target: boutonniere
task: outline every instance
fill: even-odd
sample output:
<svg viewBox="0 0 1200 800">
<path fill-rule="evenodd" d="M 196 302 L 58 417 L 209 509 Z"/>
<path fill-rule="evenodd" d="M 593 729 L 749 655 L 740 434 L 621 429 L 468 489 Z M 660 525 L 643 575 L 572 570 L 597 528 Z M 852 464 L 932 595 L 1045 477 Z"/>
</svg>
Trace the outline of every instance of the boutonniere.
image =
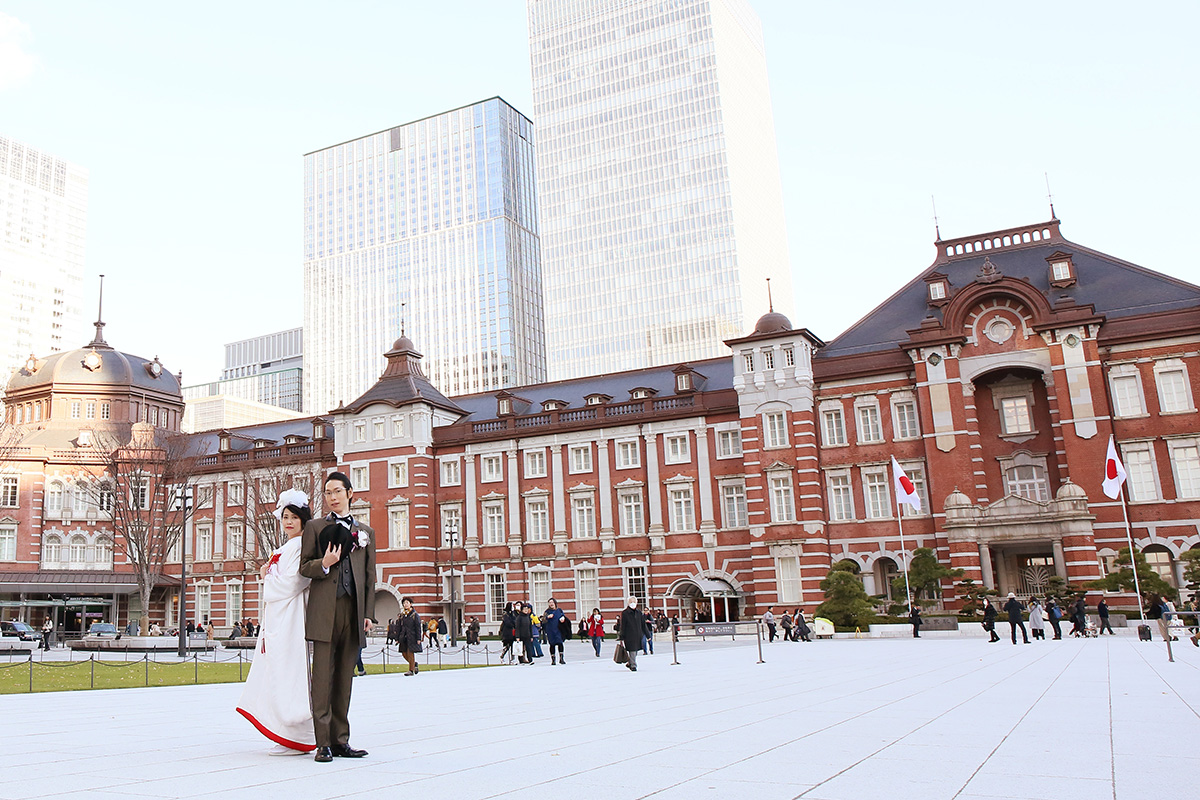
<svg viewBox="0 0 1200 800">
<path fill-rule="evenodd" d="M 361 530 L 355 530 L 353 535 L 354 539 L 355 548 L 366 548 L 369 544 L 369 537 L 367 533 Z"/>
</svg>

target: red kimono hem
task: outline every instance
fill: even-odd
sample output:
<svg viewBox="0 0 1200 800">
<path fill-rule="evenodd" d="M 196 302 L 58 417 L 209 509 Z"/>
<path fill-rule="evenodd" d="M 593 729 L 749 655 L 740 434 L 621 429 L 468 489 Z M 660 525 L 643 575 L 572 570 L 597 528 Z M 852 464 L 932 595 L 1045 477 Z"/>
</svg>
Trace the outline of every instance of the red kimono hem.
<svg viewBox="0 0 1200 800">
<path fill-rule="evenodd" d="M 240 707 L 235 709 L 241 714 L 262 734 L 269 739 L 280 745 L 302 752 L 310 752 L 316 749 L 316 744 L 307 744 L 296 742 L 273 732 L 260 723 L 254 716 Z"/>
</svg>

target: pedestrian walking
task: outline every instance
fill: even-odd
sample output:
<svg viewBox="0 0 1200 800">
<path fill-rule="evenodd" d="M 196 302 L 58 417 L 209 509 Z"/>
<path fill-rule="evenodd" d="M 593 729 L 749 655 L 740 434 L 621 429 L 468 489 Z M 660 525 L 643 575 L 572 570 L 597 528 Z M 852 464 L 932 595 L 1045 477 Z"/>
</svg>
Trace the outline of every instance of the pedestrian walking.
<svg viewBox="0 0 1200 800">
<path fill-rule="evenodd" d="M 536 658 L 542 658 L 544 655 L 541 645 L 544 634 L 541 619 L 538 615 L 532 612 L 532 606 L 528 604 L 531 610 L 532 637 L 531 642 L 533 651 L 531 655 Z"/>
<path fill-rule="evenodd" d="M 794 623 L 794 637 L 804 642 L 811 642 L 811 631 L 807 623 L 804 615 L 801 609 L 798 608 L 793 611 Z"/>
<path fill-rule="evenodd" d="M 1043 608 L 1037 598 L 1031 598 L 1029 609 L 1029 619 L 1032 638 L 1044 640 L 1045 638 Z"/>
<path fill-rule="evenodd" d="M 1160 633 L 1164 641 L 1175 641 L 1178 639 L 1171 635 L 1169 627 L 1168 606 L 1162 597 L 1156 594 L 1150 594 L 1147 606 L 1147 617 L 1156 620 Z"/>
<path fill-rule="evenodd" d="M 1024 623 L 1022 615 L 1024 608 L 1023 604 L 1017 599 L 1014 593 L 1010 592 L 1006 603 L 1004 609 L 1007 613 L 1011 631 L 1011 638 L 1013 646 L 1017 644 L 1016 637 L 1016 632 L 1019 626 L 1021 631 L 1024 644 L 1029 644 L 1030 640 L 1026 629 Z"/>
<path fill-rule="evenodd" d="M 768 634 L 768 642 L 773 642 L 776 634 L 776 629 L 775 618 L 773 612 L 773 607 L 768 607 L 767 612 L 762 616 L 762 621 L 766 626 Z"/>
<path fill-rule="evenodd" d="M 472 616 L 466 631 L 466 640 L 468 645 L 478 645 L 480 642 L 480 632 L 481 626 L 476 616 Z"/>
<path fill-rule="evenodd" d="M 654 635 L 655 631 L 654 620 L 648 613 L 644 617 L 644 632 L 642 644 L 643 646 L 643 654 L 648 654 L 652 655 L 654 652 Z"/>
<path fill-rule="evenodd" d="M 983 601 L 984 603 L 984 619 L 982 625 L 985 631 L 989 633 L 990 637 L 989 642 L 993 643 L 1000 640 L 995 631 L 995 623 L 998 616 L 998 612 L 996 607 L 986 596 Z"/>
<path fill-rule="evenodd" d="M 44 650 L 49 651 L 52 645 L 54 632 L 54 624 L 51 618 L 47 616 L 42 627 L 42 639 L 39 647 Z"/>
<path fill-rule="evenodd" d="M 438 640 L 438 621 L 432 618 L 427 622 L 426 633 L 430 648 L 440 648 L 440 644 Z"/>
<path fill-rule="evenodd" d="M 512 603 L 508 602 L 505 606 L 504 613 L 501 620 L 499 633 L 503 647 L 500 656 L 502 663 L 507 657 L 508 663 L 512 663 L 514 649 L 516 638 L 516 613 Z"/>
<path fill-rule="evenodd" d="M 1110 621 L 1110 612 L 1106 600 L 1102 598 L 1099 602 L 1097 608 L 1099 620 L 1099 635 L 1103 635 L 1106 629 L 1111 635 L 1115 635 L 1115 632 L 1111 626 Z"/>
<path fill-rule="evenodd" d="M 1053 598 L 1048 597 L 1046 604 L 1046 613 L 1049 621 L 1054 631 L 1053 640 L 1059 640 L 1063 637 L 1060 624 L 1063 614 L 1061 609 Z"/>
<path fill-rule="evenodd" d="M 404 675 L 411 676 L 419 673 L 419 666 L 416 660 L 416 654 L 422 651 L 422 646 L 424 630 L 420 616 L 414 609 L 412 597 L 403 597 L 402 602 L 402 611 L 396 622 L 396 644 L 408 664 L 408 670 Z"/>
<path fill-rule="evenodd" d="M 792 622 L 791 616 L 786 610 L 780 615 L 779 624 L 783 634 L 784 641 L 793 641 Z"/>
<path fill-rule="evenodd" d="M 637 672 L 636 658 L 637 652 L 641 647 L 642 641 L 645 635 L 645 616 L 638 607 L 638 599 L 632 595 L 628 600 L 626 608 L 622 611 L 617 623 L 616 631 L 627 652 L 628 659 L 626 666 L 631 671 Z"/>
<path fill-rule="evenodd" d="M 547 639 L 547 645 L 550 651 L 552 665 L 565 664 L 565 658 L 563 644 L 563 633 L 562 623 L 565 619 L 565 614 L 558 606 L 555 598 L 550 598 L 547 602 L 547 608 L 542 616 L 542 627 Z"/>
<path fill-rule="evenodd" d="M 604 637 L 604 619 L 598 608 L 594 608 L 591 615 L 587 618 L 587 634 L 593 645 L 596 657 L 599 657 L 601 653 L 601 647 Z"/>
<path fill-rule="evenodd" d="M 920 638 L 919 632 L 922 622 L 919 605 L 914 604 L 910 612 L 909 617 L 910 623 L 912 627 L 912 632 L 913 638 Z"/>
<path fill-rule="evenodd" d="M 532 618 L 532 606 L 524 602 L 520 607 L 520 612 L 516 617 L 515 623 L 517 640 L 521 643 L 523 652 L 519 661 L 527 665 L 533 665 L 533 640 L 534 636 Z"/>
</svg>

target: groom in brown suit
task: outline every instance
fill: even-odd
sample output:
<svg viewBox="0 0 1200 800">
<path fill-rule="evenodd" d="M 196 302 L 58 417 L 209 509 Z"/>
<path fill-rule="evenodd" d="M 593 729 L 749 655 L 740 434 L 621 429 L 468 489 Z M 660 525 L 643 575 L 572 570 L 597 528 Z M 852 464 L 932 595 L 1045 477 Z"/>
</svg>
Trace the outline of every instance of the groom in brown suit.
<svg viewBox="0 0 1200 800">
<path fill-rule="evenodd" d="M 376 557 L 374 531 L 350 517 L 350 503 L 353 493 L 350 480 L 343 473 L 334 472 L 327 477 L 324 488 L 324 507 L 331 512 L 323 518 L 310 520 L 303 529 L 300 573 L 311 579 L 306 620 L 306 639 L 312 643 L 311 694 L 317 762 L 331 762 L 333 757 L 362 758 L 368 752 L 350 748 L 348 714 L 354 669 L 374 617 Z M 319 540 L 324 529 L 340 525 L 344 531 L 333 530 L 348 543 L 337 547 L 331 542 L 323 550 Z"/>
</svg>

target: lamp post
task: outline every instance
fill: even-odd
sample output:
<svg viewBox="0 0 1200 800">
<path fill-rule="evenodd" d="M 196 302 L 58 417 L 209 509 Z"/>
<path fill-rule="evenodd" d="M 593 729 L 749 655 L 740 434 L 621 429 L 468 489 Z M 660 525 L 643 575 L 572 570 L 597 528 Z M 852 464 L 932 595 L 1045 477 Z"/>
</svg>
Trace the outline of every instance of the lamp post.
<svg viewBox="0 0 1200 800">
<path fill-rule="evenodd" d="M 187 606 L 186 591 L 186 573 L 187 527 L 193 505 L 193 486 L 188 486 L 185 490 L 183 501 L 183 508 L 184 516 L 181 524 L 180 545 L 181 568 L 180 579 L 180 593 L 178 626 L 179 630 L 178 653 L 179 658 L 186 659 L 187 654 L 186 627 L 186 610 Z"/>
<path fill-rule="evenodd" d="M 451 648 L 457 645 L 457 637 L 456 596 L 455 569 L 455 549 L 457 545 L 458 527 L 456 519 L 447 522 L 446 535 L 450 551 L 450 614 L 449 631 Z"/>
</svg>

